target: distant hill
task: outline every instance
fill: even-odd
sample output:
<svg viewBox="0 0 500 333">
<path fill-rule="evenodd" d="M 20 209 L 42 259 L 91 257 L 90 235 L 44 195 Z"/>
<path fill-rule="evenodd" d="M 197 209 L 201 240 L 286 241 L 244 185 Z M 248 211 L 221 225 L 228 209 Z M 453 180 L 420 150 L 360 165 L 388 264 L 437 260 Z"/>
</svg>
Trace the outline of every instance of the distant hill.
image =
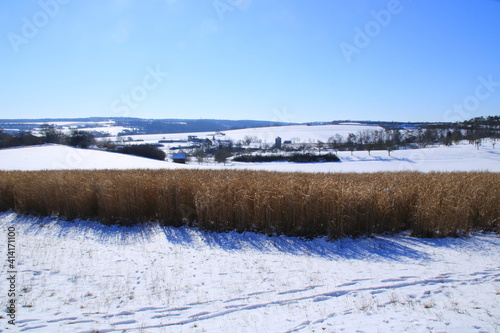
<svg viewBox="0 0 500 333">
<path fill-rule="evenodd" d="M 288 123 L 271 121 L 249 120 L 198 119 L 163 119 L 121 118 L 90 117 L 88 118 L 50 118 L 28 119 L 0 119 L 0 129 L 15 129 L 23 131 L 27 131 L 35 129 L 41 124 L 48 123 L 48 124 L 71 123 L 78 127 L 96 127 L 103 123 L 111 123 L 115 126 L 121 126 L 134 129 L 126 134 L 149 134 L 172 133 L 219 131 L 235 129 L 253 128 L 275 126 L 293 125 L 297 123 Z"/>
<path fill-rule="evenodd" d="M 123 127 L 127 130 L 119 135 L 149 134 L 180 133 L 223 131 L 238 129 L 255 128 L 277 126 L 300 125 L 307 125 L 311 126 L 324 125 L 354 124 L 361 125 L 378 126 L 388 130 L 423 129 L 427 128 L 464 130 L 477 129 L 493 129 L 498 132 L 500 116 L 490 116 L 486 117 L 479 117 L 457 123 L 435 122 L 409 122 L 370 120 L 368 121 L 340 120 L 320 122 L 296 123 L 256 120 L 235 120 L 213 119 L 150 119 L 127 117 L 98 117 L 76 118 L 50 118 L 28 119 L 0 119 L 0 130 L 8 131 L 31 131 L 45 123 L 75 128 L 89 128 L 107 126 Z"/>
<path fill-rule="evenodd" d="M 135 128 L 136 132 L 131 134 L 149 134 L 172 133 L 200 132 L 215 131 L 222 131 L 235 129 L 256 128 L 260 127 L 279 126 L 292 125 L 292 123 L 252 120 L 228 120 L 206 119 L 192 120 L 194 119 L 156 119 L 122 118 L 114 119 L 111 120 L 115 121 L 116 125 L 131 128 Z"/>
</svg>

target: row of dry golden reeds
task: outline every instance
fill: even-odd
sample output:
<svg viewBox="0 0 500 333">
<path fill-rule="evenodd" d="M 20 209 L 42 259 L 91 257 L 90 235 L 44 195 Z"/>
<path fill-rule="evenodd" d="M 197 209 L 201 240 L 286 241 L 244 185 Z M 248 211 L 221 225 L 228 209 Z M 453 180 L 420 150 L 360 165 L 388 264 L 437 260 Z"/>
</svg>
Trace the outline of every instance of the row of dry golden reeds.
<svg viewBox="0 0 500 333">
<path fill-rule="evenodd" d="M 445 173 L 391 172 L 356 174 L 352 173 L 326 174 L 223 170 L 128 170 L 74 171 L 0 172 L 0 210 L 13 210 L 17 212 L 50 216 L 56 215 L 68 218 L 98 219 L 105 223 L 130 224 L 147 221 L 156 221 L 165 225 L 178 226 L 188 224 L 215 231 L 248 231 L 306 237 L 327 236 L 331 238 L 410 230 L 417 236 L 453 236 L 475 230 L 499 230 L 500 218 L 500 174 L 484 172 L 461 172 Z"/>
</svg>

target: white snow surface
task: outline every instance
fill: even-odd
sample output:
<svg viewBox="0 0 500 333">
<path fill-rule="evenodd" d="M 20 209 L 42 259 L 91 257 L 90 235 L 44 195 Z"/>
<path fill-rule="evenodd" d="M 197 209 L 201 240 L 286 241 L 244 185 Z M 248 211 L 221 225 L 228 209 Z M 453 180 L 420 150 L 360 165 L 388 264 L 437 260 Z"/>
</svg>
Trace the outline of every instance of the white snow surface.
<svg viewBox="0 0 500 333">
<path fill-rule="evenodd" d="M 275 138 L 279 136 L 283 140 L 293 140 L 298 139 L 297 143 L 315 143 L 319 140 L 326 143 L 329 138 L 337 134 L 341 135 L 345 140 L 350 132 L 356 134 L 359 132 L 366 131 L 384 130 L 382 127 L 352 123 L 347 124 L 331 125 L 319 125 L 315 126 L 299 125 L 264 127 L 251 128 L 214 132 L 173 133 L 167 134 L 137 135 L 130 135 L 135 140 L 143 140 L 146 142 L 156 142 L 162 139 L 187 139 L 187 135 L 193 135 L 199 138 L 207 138 L 212 139 L 215 135 L 215 139 L 229 139 L 234 141 L 243 140 L 247 137 L 256 137 L 264 143 L 271 144 L 275 144 Z M 224 133 L 220 136 L 216 133 Z"/>
<path fill-rule="evenodd" d="M 0 214 L 1 229 L 16 228 L 17 312 L 17 327 L 8 326 L 4 312 L 0 321 L 0 332 L 289 332 L 497 332 L 500 325 L 500 236 L 490 233 L 473 235 L 467 238 L 417 239 L 404 234 L 332 241 L 323 239 L 305 240 L 287 237 L 272 237 L 251 233 L 209 233 L 186 227 L 180 228 L 164 227 L 154 224 L 131 227 L 106 226 L 92 221 L 65 221 L 60 219 L 27 217 L 8 212 Z M 2 278 L 7 277 L 7 262 L 2 260 Z M 7 303 L 6 289 L 2 287 L 1 304 Z M 7 246 L 2 246 L 1 258 L 6 258 Z"/>
<path fill-rule="evenodd" d="M 6 149 L 0 150 L 0 170 L 24 170 L 87 169 L 169 169 L 177 168 L 244 169 L 278 171 L 323 172 L 368 172 L 391 171 L 485 171 L 500 172 L 500 148 L 492 149 L 490 144 L 485 144 L 478 150 L 472 145 L 464 144 L 455 146 L 392 151 L 390 157 L 386 151 L 372 151 L 370 156 L 366 151 L 354 152 L 352 156 L 350 152 L 338 152 L 341 162 L 321 163 L 295 163 L 283 162 L 261 163 L 227 163 L 226 165 L 210 163 L 198 164 L 195 160 L 185 165 L 121 154 L 87 149 L 79 149 L 66 146 L 54 145 L 48 145 Z"/>
<path fill-rule="evenodd" d="M 83 169 L 148 169 L 171 168 L 181 168 L 186 166 L 179 164 L 169 163 L 157 160 L 122 154 L 89 149 L 83 149 L 60 145 L 54 145 L 50 144 L 48 145 L 23 147 L 0 150 L 0 170 L 22 170 L 26 171 L 35 170 Z"/>
</svg>

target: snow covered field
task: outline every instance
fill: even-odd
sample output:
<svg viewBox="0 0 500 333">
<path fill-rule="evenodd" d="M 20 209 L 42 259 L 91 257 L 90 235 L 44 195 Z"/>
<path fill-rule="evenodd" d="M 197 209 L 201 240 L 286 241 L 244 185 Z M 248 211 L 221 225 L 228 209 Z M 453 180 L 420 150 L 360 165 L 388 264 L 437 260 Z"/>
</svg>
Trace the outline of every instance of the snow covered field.
<svg viewBox="0 0 500 333">
<path fill-rule="evenodd" d="M 209 163 L 203 164 L 192 162 L 186 165 L 160 161 L 128 155 L 85 149 L 79 149 L 66 146 L 52 145 L 0 149 L 0 170 L 39 170 L 78 169 L 163 169 L 186 168 L 222 169 L 226 168 L 260 170 L 281 171 L 322 172 L 366 172 L 389 171 L 485 171 L 500 172 L 500 149 L 493 149 L 485 145 L 478 150 L 471 145 L 466 145 L 393 151 L 389 157 L 386 151 L 372 151 L 371 156 L 365 151 L 351 153 L 342 151 L 338 153 L 341 163 L 296 163 L 282 162 L 260 163 L 230 163 L 225 165 Z"/>
<path fill-rule="evenodd" d="M 285 162 L 257 163 L 201 164 L 194 162 L 184 165 L 120 154 L 93 150 L 78 149 L 65 146 L 51 145 L 6 149 L 0 150 L 0 170 L 86 169 L 123 169 L 146 168 L 152 169 L 167 168 L 206 168 L 217 169 L 224 168 L 282 171 L 321 172 L 366 172 L 389 171 L 472 171 L 470 170 L 500 172 L 500 148 L 492 149 L 490 144 L 482 145 L 478 151 L 473 145 L 464 144 L 455 146 L 393 151 L 389 157 L 387 151 L 372 151 L 371 156 L 365 151 L 356 152 L 351 156 L 350 152 L 338 152 L 341 163 L 291 163 Z"/>
<path fill-rule="evenodd" d="M 306 241 L 296 238 L 234 233 L 215 234 L 188 228 L 175 228 L 146 225 L 129 228 L 102 225 L 96 222 L 27 217 L 8 212 L 0 214 L 0 230 L 16 229 L 17 308 L 16 327 L 8 325 L 6 313 L 0 313 L 0 332 L 319 332 L 500 332 L 500 236 L 493 234 L 478 234 L 467 238 L 445 239 L 415 239 L 405 234 L 329 242 L 324 239 Z M 478 150 L 471 145 L 393 151 L 390 156 L 384 151 L 360 152 L 339 152 L 339 163 L 231 163 L 224 165 L 191 163 L 184 165 L 107 152 L 49 145 L 0 150 L 0 170 L 180 168 L 222 168 L 286 171 L 320 172 L 431 171 L 458 171 L 487 170 L 500 173 L 500 151 L 485 143 Z M 7 263 L 4 258 L 2 266 L 2 290 L 0 302 L 7 305 Z M 301 140 L 307 140 L 315 128 L 302 126 Z M 232 138 L 238 140 L 249 134 L 248 130 L 233 131 Z M 270 131 L 269 140 L 279 135 L 287 139 L 284 127 L 280 133 Z M 325 140 L 326 133 L 318 129 L 313 140 Z M 163 139 L 164 135 L 144 138 L 145 142 Z M 7 246 L 2 246 L 1 257 L 7 258 Z"/>
<path fill-rule="evenodd" d="M 372 151 L 370 155 L 365 151 L 353 152 L 338 152 L 341 163 L 290 163 L 284 162 L 262 163 L 231 163 L 224 165 L 211 163 L 199 164 L 195 161 L 184 165 L 100 151 L 78 149 L 65 146 L 51 145 L 6 149 L 0 150 L 0 170 L 86 169 L 123 169 L 146 168 L 154 169 L 165 168 L 228 168 L 277 171 L 328 172 L 367 172 L 390 171 L 468 171 L 472 170 L 500 172 L 500 148 L 494 149 L 486 139 L 478 151 L 473 145 L 466 144 L 443 147 L 392 151 L 390 157 L 387 151 Z M 187 140 L 189 135 L 195 135 L 199 138 L 204 138 L 239 141 L 249 137 L 257 138 L 264 144 L 273 144 L 276 137 L 302 143 L 315 143 L 319 140 L 326 143 L 329 137 L 339 134 L 345 138 L 351 133 L 366 131 L 383 130 L 381 127 L 351 123 L 347 124 L 311 126 L 302 125 L 252 128 L 224 131 L 224 135 L 212 132 L 141 135 L 131 135 L 134 144 L 157 143 L 161 140 Z M 171 153 L 167 148 L 192 144 L 187 142 L 183 144 L 175 143 L 165 144 L 165 152 Z"/>
<path fill-rule="evenodd" d="M 298 143 L 304 143 L 322 141 L 326 143 L 331 136 L 338 134 L 347 139 L 348 133 L 355 133 L 363 131 L 385 130 L 381 127 L 377 126 L 364 125 L 355 123 L 347 123 L 349 124 L 311 126 L 303 125 L 278 126 L 268 127 L 251 128 L 223 131 L 223 135 L 219 135 L 215 132 L 176 133 L 168 134 L 134 135 L 130 136 L 135 140 L 143 140 L 147 143 L 155 143 L 163 139 L 171 140 L 176 139 L 187 139 L 187 135 L 194 135 L 200 138 L 207 138 L 212 139 L 215 135 L 215 139 L 223 139 L 237 141 L 246 139 L 244 137 L 255 137 L 264 143 L 273 145 L 277 136 L 281 137 L 283 141 L 288 140 L 296 141 Z"/>
<path fill-rule="evenodd" d="M 468 238 L 442 239 L 414 239 L 405 234 L 328 242 L 323 239 L 308 241 L 286 237 L 270 237 L 249 233 L 207 233 L 188 228 L 174 228 L 151 225 L 129 228 L 104 226 L 98 223 L 86 221 L 67 222 L 59 219 L 24 217 L 10 212 L 0 214 L 1 231 L 11 226 L 16 228 L 17 277 L 18 307 L 16 329 L 8 325 L 4 312 L 1 321 L 1 332 L 290 332 L 497 332 L 500 325 L 500 238 L 493 234 L 478 234 Z M 1 302 L 6 305 L 6 292 L 2 285 Z M 8 275 L 5 260 L 2 266 L 2 278 Z M 2 246 L 1 257 L 6 258 L 6 247 Z"/>
<path fill-rule="evenodd" d="M 146 168 L 152 169 L 165 168 L 173 168 L 186 167 L 182 165 L 128 155 L 88 149 L 82 149 L 59 145 L 45 145 L 41 146 L 35 146 L 6 149 L 0 150 L 0 170 L 43 170 L 72 169 L 123 169 Z"/>
</svg>

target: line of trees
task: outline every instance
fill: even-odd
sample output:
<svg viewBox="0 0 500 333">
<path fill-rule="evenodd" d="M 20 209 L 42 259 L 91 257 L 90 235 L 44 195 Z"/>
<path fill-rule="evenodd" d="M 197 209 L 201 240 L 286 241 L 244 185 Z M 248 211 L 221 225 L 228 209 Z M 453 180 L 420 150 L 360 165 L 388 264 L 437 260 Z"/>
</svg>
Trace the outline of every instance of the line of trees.
<svg viewBox="0 0 500 333">
<path fill-rule="evenodd" d="M 500 116 L 491 116 L 487 117 L 477 117 L 462 122 L 433 124 L 415 129 L 398 129 L 393 127 L 379 130 L 367 130 L 348 134 L 345 138 L 337 133 L 325 142 L 307 143 L 291 146 L 285 146 L 279 151 L 299 152 L 303 154 L 310 153 L 311 148 L 316 148 L 319 153 L 328 148 L 335 151 L 353 151 L 365 150 L 370 154 L 372 150 L 387 150 L 389 155 L 394 150 L 401 148 L 420 148 L 436 144 L 450 145 L 465 140 L 479 148 L 484 138 L 490 138 L 494 149 L 496 143 L 500 138 Z M 43 124 L 36 135 L 28 131 L 11 134 L 0 130 L 0 148 L 6 148 L 18 146 L 38 145 L 48 143 L 60 144 L 83 148 L 88 148 L 95 146 L 101 149 L 163 160 L 164 152 L 156 146 L 146 145 L 122 146 L 106 141 L 96 142 L 95 136 L 88 131 L 74 130 L 69 134 L 65 134 L 52 125 Z M 257 150 L 279 153 L 275 147 L 265 145 L 259 149 L 243 148 L 253 143 L 263 143 L 256 137 L 247 137 L 235 143 L 228 140 L 221 140 L 208 144 L 199 144 L 194 152 L 189 155 L 197 159 L 200 164 L 207 157 L 213 157 L 216 162 L 225 163 L 229 157 L 245 153 L 249 154 Z"/>
<path fill-rule="evenodd" d="M 21 146 L 39 145 L 49 143 L 68 145 L 70 146 L 82 148 L 88 148 L 96 144 L 96 141 L 94 135 L 85 131 L 73 130 L 70 134 L 66 134 L 56 129 L 54 126 L 45 124 L 41 128 L 38 135 L 34 135 L 30 132 L 21 131 L 15 134 L 9 134 L 0 129 L 0 148 L 7 148 Z"/>
<path fill-rule="evenodd" d="M 48 143 L 66 145 L 81 148 L 88 148 L 95 147 L 109 151 L 161 160 L 165 160 L 166 156 L 165 152 L 154 145 L 143 144 L 141 145 L 118 145 L 109 141 L 97 142 L 94 135 L 88 131 L 74 130 L 68 135 L 59 130 L 53 125 L 43 124 L 39 130 L 38 135 L 34 135 L 30 132 L 21 131 L 15 134 L 9 134 L 0 130 L 0 148 L 5 148 L 46 144 Z"/>
<path fill-rule="evenodd" d="M 201 164 L 207 157 L 213 157 L 216 163 L 225 163 L 229 157 L 236 156 L 232 160 L 246 162 L 262 162 L 267 161 L 290 160 L 290 155 L 308 155 L 315 149 L 321 156 L 322 150 L 329 149 L 335 152 L 342 151 L 367 151 L 370 155 L 372 150 L 387 150 L 389 156 L 393 150 L 404 148 L 423 148 L 437 144 L 449 145 L 458 143 L 465 140 L 479 148 L 484 138 L 490 138 L 493 148 L 500 137 L 500 116 L 491 116 L 486 118 L 480 117 L 459 123 L 447 123 L 437 124 L 415 129 L 405 129 L 389 128 L 378 130 L 367 130 L 356 133 L 349 133 L 345 138 L 339 134 L 332 136 L 325 142 L 320 141 L 307 143 L 305 142 L 283 147 L 279 149 L 271 145 L 262 145 L 262 141 L 257 137 L 248 136 L 235 143 L 228 140 L 223 144 L 219 142 L 214 146 L 200 146 L 190 154 Z M 242 148 L 252 143 L 261 143 L 261 148 Z M 255 155 L 254 152 L 271 152 L 271 155 Z M 301 141 L 294 138 L 295 142 Z M 284 151 L 289 154 L 279 153 Z"/>
<path fill-rule="evenodd" d="M 105 149 L 109 151 L 115 152 L 143 157 L 159 160 L 165 160 L 167 154 L 156 145 L 150 144 L 140 144 L 138 145 L 134 145 L 116 146 L 110 149 Z"/>
<path fill-rule="evenodd" d="M 500 138 L 500 115 L 486 118 L 482 117 L 472 119 L 461 123 L 447 124 L 431 125 L 424 129 L 408 130 L 393 129 L 377 130 L 367 130 L 356 133 L 351 133 L 345 138 L 338 134 L 329 138 L 326 144 L 329 149 L 349 151 L 364 150 L 370 152 L 372 150 L 388 150 L 389 154 L 393 150 L 404 147 L 409 148 L 424 148 L 430 145 L 437 144 L 442 144 L 448 146 L 458 143 L 465 140 L 479 148 L 484 138 L 490 138 L 492 143 L 493 147 Z M 326 145 L 322 142 L 318 142 L 318 148 L 320 149 Z"/>
</svg>

